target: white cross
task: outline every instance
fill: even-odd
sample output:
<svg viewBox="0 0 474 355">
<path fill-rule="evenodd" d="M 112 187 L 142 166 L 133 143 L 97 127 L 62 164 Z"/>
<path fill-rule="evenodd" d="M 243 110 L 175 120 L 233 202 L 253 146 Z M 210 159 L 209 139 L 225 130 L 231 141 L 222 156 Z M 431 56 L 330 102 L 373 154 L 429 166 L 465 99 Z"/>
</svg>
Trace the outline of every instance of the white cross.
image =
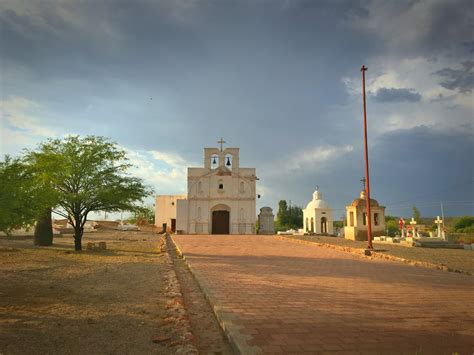
<svg viewBox="0 0 474 355">
<path fill-rule="evenodd" d="M 414 220 L 413 216 L 410 222 L 410 225 L 414 226 L 418 223 Z"/>
<path fill-rule="evenodd" d="M 437 236 L 438 238 L 442 238 L 443 236 L 442 237 L 441 225 L 443 222 L 438 215 L 437 218 L 434 222 L 437 224 Z"/>
</svg>

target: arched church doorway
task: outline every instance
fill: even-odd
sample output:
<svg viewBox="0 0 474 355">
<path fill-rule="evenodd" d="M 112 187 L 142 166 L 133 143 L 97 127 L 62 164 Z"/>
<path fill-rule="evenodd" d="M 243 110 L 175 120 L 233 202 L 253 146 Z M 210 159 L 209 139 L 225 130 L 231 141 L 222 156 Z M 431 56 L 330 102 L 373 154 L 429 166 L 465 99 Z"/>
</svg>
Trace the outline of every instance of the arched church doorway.
<svg viewBox="0 0 474 355">
<path fill-rule="evenodd" d="M 229 211 L 225 211 L 219 210 L 217 211 L 213 211 L 212 214 L 212 234 L 229 234 L 230 220 L 230 215 Z"/>
<path fill-rule="evenodd" d="M 326 217 L 322 217 L 321 220 L 321 233 L 323 234 L 327 234 L 327 221 Z"/>
</svg>

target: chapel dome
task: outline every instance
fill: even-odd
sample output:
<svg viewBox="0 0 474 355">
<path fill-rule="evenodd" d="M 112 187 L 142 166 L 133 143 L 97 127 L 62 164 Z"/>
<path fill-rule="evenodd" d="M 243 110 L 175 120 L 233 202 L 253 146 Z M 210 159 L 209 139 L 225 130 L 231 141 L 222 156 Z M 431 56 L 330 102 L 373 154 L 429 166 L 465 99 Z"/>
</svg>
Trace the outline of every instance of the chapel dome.
<svg viewBox="0 0 474 355">
<path fill-rule="evenodd" d="M 320 190 L 316 190 L 313 194 L 313 199 L 307 205 L 306 209 L 328 209 L 330 208 L 328 203 L 325 201 L 321 199 L 322 195 L 319 191 Z"/>
<path fill-rule="evenodd" d="M 363 189 L 360 194 L 360 198 L 357 198 L 352 201 L 351 206 L 356 207 L 360 206 L 361 207 L 365 207 L 366 203 L 366 197 L 365 192 Z M 374 199 L 370 199 L 370 206 L 378 207 L 379 205 L 378 201 L 377 201 Z"/>
</svg>

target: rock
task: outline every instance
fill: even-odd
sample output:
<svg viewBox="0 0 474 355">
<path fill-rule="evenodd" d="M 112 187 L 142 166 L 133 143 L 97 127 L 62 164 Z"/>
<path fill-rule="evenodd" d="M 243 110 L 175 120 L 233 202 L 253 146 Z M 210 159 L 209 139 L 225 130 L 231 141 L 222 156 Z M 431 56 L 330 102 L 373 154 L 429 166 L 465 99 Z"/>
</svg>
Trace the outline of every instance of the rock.
<svg viewBox="0 0 474 355">
<path fill-rule="evenodd" d="M 152 343 L 159 343 L 167 341 L 171 339 L 171 338 L 163 334 L 164 335 L 159 335 L 154 337 L 152 341 L 154 342 Z"/>
</svg>

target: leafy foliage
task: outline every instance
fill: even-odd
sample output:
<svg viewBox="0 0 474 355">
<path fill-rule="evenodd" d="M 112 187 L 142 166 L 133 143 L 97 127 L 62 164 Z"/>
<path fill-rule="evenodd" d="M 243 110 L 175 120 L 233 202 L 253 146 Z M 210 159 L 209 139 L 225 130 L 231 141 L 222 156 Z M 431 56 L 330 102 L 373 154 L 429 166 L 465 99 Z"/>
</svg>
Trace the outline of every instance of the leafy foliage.
<svg viewBox="0 0 474 355">
<path fill-rule="evenodd" d="M 53 207 L 55 213 L 68 219 L 69 223 L 74 227 L 75 249 L 80 251 L 83 231 L 89 213 L 95 211 L 103 211 L 110 212 L 137 209 L 135 203 L 141 200 L 152 192 L 139 178 L 128 176 L 126 171 L 132 166 L 128 162 L 124 151 L 104 137 L 90 136 L 83 138 L 76 136 L 70 136 L 64 139 L 51 139 L 40 145 L 37 151 L 29 151 L 27 155 L 27 161 L 35 171 L 40 180 L 49 185 L 56 195 L 56 203 Z"/>
<path fill-rule="evenodd" d="M 149 224 L 153 225 L 155 222 L 155 214 L 154 210 L 152 206 L 141 206 L 136 208 L 133 212 L 133 216 L 127 219 L 127 222 L 139 225 L 145 224 Z"/>
<path fill-rule="evenodd" d="M 19 158 L 12 158 L 7 155 L 4 160 L 0 162 L 0 230 L 10 235 L 11 231 L 16 228 L 31 226 L 40 213 L 51 203 L 51 199 L 53 198 L 43 186 L 36 181 L 33 171 Z"/>
<path fill-rule="evenodd" d="M 467 233 L 474 232 L 474 216 L 463 216 L 458 218 L 454 224 L 454 229 L 456 232 Z"/>
<path fill-rule="evenodd" d="M 297 206 L 291 206 L 290 208 L 285 200 L 279 200 L 279 209 L 277 213 L 277 217 L 275 225 L 275 229 L 278 231 L 292 229 L 297 229 L 303 227 L 303 212 L 301 208 Z"/>
</svg>

